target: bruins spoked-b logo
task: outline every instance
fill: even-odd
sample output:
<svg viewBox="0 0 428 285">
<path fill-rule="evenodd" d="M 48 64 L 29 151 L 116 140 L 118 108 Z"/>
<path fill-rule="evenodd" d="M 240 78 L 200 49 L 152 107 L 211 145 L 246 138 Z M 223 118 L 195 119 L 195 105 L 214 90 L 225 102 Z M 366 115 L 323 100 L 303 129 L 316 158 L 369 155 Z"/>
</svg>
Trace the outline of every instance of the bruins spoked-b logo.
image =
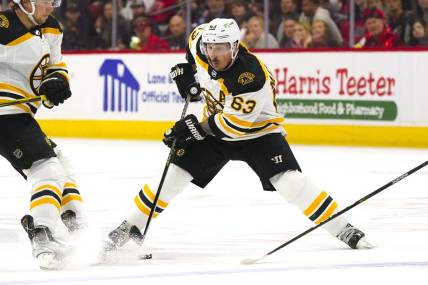
<svg viewBox="0 0 428 285">
<path fill-rule="evenodd" d="M 9 28 L 10 23 L 9 22 L 9 21 L 6 16 L 2 15 L 0 15 L 0 28 L 4 28 L 5 29 Z"/>
<path fill-rule="evenodd" d="M 255 77 L 255 75 L 253 73 L 249 72 L 243 72 L 245 73 L 241 73 L 238 78 L 238 83 L 242 85 L 246 85 L 254 81 Z"/>
<path fill-rule="evenodd" d="M 46 69 L 48 66 L 50 58 L 50 54 L 45 54 L 42 58 L 34 68 L 31 74 L 30 79 L 30 84 L 32 91 L 36 94 L 38 94 L 38 90 L 40 86 L 41 82 L 46 74 Z"/>
</svg>

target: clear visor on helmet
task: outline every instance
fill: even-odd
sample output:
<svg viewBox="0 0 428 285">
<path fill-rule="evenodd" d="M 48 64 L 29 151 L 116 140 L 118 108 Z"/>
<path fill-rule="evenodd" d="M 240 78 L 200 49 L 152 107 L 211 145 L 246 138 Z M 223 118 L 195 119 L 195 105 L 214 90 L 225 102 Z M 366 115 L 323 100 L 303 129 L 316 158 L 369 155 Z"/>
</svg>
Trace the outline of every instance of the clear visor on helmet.
<svg viewBox="0 0 428 285">
<path fill-rule="evenodd" d="M 61 0 L 33 0 L 34 3 L 39 6 L 47 7 L 51 7 L 55 8 L 60 7 L 61 3 Z"/>
<path fill-rule="evenodd" d="M 228 43 L 206 43 L 202 42 L 201 45 L 201 49 L 204 55 L 209 56 L 207 57 L 220 56 L 225 55 L 231 53 L 231 45 Z"/>
</svg>

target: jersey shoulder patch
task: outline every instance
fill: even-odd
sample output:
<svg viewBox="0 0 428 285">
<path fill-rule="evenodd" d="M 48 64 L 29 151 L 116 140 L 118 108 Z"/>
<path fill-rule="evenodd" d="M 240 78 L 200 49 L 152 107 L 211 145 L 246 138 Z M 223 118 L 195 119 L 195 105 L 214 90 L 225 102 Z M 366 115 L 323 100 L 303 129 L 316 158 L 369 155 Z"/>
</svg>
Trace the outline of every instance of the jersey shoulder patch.
<svg viewBox="0 0 428 285">
<path fill-rule="evenodd" d="M 2 13 L 0 13 L 0 29 L 8 29 L 10 27 L 10 23 L 8 17 Z"/>
<path fill-rule="evenodd" d="M 10 10 L 5 10 L 7 11 L 0 12 L 0 45 L 7 45 L 12 42 L 16 40 L 27 33 L 28 31 L 19 20 L 14 11 Z"/>
<path fill-rule="evenodd" d="M 244 50 L 239 50 L 238 57 L 230 69 L 226 73 L 224 77 L 224 83 L 230 93 L 234 96 L 246 93 L 255 92 L 261 89 L 264 85 L 266 81 L 266 76 L 264 70 L 262 66 L 263 63 L 258 60 L 256 56 Z"/>
</svg>

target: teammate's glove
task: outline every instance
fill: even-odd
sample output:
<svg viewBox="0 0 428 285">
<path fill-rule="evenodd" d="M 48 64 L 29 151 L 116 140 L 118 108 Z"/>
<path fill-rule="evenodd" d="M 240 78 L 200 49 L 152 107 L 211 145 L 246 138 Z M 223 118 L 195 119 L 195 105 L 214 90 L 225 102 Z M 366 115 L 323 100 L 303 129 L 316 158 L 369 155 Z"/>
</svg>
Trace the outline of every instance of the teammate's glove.
<svg viewBox="0 0 428 285">
<path fill-rule="evenodd" d="M 44 79 L 43 80 L 39 88 L 39 95 L 45 95 L 49 102 L 56 106 L 62 103 L 71 96 L 71 91 L 67 79 L 62 75 L 58 73 L 53 73 L 53 74 Z"/>
<path fill-rule="evenodd" d="M 163 141 L 168 147 L 171 147 L 175 139 L 176 141 L 176 147 L 180 147 L 182 148 L 193 142 L 198 141 L 203 141 L 206 137 L 206 132 L 202 128 L 199 123 L 195 115 L 191 114 L 185 117 L 184 119 L 177 121 L 173 127 L 165 132 L 164 136 Z"/>
<path fill-rule="evenodd" d="M 179 92 L 182 98 L 186 99 L 189 94 L 190 98 L 190 102 L 201 101 L 201 95 L 200 97 L 201 90 L 200 86 L 196 81 L 192 64 L 188 63 L 181 63 L 172 67 L 170 73 L 171 78 L 175 81 Z"/>
</svg>

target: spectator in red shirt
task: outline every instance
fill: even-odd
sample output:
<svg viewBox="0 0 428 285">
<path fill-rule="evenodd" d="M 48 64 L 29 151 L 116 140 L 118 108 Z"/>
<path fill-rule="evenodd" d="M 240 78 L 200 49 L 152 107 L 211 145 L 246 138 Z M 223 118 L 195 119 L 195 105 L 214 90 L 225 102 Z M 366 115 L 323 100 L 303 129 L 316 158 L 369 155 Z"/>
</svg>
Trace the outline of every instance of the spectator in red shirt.
<svg viewBox="0 0 428 285">
<path fill-rule="evenodd" d="M 135 50 L 144 51 L 162 51 L 169 50 L 169 46 L 167 42 L 156 35 L 152 31 L 152 27 L 150 22 L 148 18 L 144 16 L 137 16 L 132 22 L 132 26 L 134 35 L 131 39 L 130 48 Z"/>
<path fill-rule="evenodd" d="M 391 48 L 396 47 L 400 45 L 400 41 L 398 36 L 390 29 L 386 22 L 386 17 L 383 11 L 376 8 L 368 9 L 364 12 L 365 24 L 367 32 L 365 36 L 357 43 L 356 47 L 373 48 Z"/>
</svg>

